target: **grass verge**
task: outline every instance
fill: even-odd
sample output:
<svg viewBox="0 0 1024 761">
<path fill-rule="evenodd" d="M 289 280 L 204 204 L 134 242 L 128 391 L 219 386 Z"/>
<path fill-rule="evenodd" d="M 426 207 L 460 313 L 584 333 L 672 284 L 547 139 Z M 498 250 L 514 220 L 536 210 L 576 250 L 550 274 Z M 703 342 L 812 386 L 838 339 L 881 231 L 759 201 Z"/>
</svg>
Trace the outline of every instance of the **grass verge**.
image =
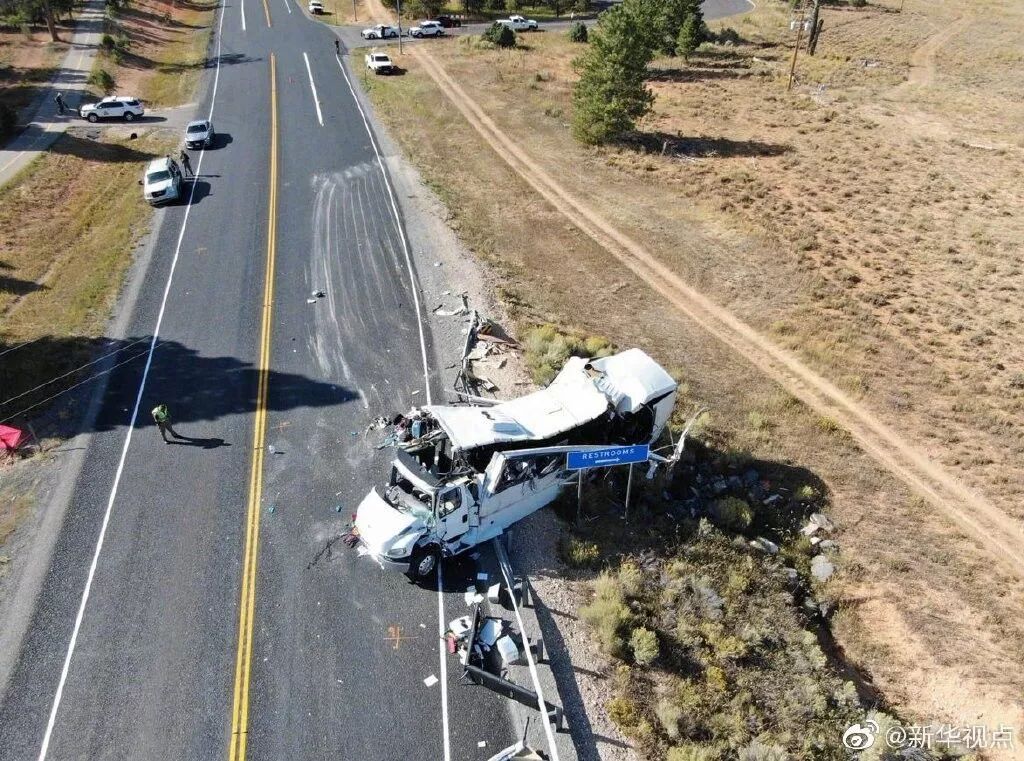
<svg viewBox="0 0 1024 761">
<path fill-rule="evenodd" d="M 207 66 L 208 44 L 215 20 L 217 3 L 211 0 L 179 4 L 168 0 L 138 0 L 118 9 L 108 6 L 104 32 L 110 36 L 110 43 L 97 55 L 90 80 L 98 81 L 101 69 L 112 77 L 112 89 L 121 94 L 134 94 L 150 106 L 165 107 L 180 105 L 193 97 L 200 76 Z"/>
<path fill-rule="evenodd" d="M 77 129 L 66 134 L 13 181 L 0 190 L 0 314 L 0 350 L 45 337 L 56 339 L 81 336 L 83 349 L 54 356 L 25 349 L 7 354 L 0 365 L 0 419 L 6 419 L 39 398 L 31 395 L 6 404 L 9 399 L 78 365 L 91 350 L 88 338 L 101 334 L 138 240 L 145 231 L 150 212 L 137 183 L 144 160 L 168 152 L 174 140 L 162 132 L 144 132 L 133 142 L 106 132 L 101 140 L 85 139 Z"/>
</svg>

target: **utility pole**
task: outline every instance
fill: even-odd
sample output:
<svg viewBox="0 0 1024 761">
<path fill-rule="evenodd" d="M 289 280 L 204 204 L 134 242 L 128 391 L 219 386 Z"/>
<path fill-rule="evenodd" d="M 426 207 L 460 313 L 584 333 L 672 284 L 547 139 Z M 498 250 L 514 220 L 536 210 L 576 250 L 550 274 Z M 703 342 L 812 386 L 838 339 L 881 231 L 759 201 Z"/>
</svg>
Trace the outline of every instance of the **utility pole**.
<svg viewBox="0 0 1024 761">
<path fill-rule="evenodd" d="M 802 38 L 803 29 L 807 18 L 807 4 L 809 0 L 804 0 L 799 11 L 799 15 L 795 22 L 791 22 L 791 24 L 796 23 L 797 33 L 794 45 L 789 78 L 787 87 L 787 91 L 792 89 L 795 73 L 797 58 Z"/>
<path fill-rule="evenodd" d="M 352 0 L 353 8 L 353 21 L 358 21 L 357 16 L 357 11 L 356 0 Z"/>
<path fill-rule="evenodd" d="M 396 0 L 397 21 L 398 35 L 399 54 L 402 55 L 402 38 L 401 15 L 401 0 Z"/>
</svg>

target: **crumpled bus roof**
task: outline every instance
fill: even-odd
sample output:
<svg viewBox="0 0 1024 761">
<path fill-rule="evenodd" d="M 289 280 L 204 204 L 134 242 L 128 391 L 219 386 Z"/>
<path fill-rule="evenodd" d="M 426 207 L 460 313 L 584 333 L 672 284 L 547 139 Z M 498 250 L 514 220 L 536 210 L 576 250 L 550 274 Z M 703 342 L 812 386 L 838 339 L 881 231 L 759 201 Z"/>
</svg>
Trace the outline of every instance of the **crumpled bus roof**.
<svg viewBox="0 0 1024 761">
<path fill-rule="evenodd" d="M 674 390 L 677 384 L 656 362 L 639 349 L 632 349 L 616 355 L 594 360 L 572 357 L 548 387 L 520 398 L 488 407 L 431 405 L 422 408 L 435 418 L 457 451 L 501 443 L 548 439 L 595 420 L 613 408 L 621 414 L 636 412 L 643 404 Z"/>
</svg>

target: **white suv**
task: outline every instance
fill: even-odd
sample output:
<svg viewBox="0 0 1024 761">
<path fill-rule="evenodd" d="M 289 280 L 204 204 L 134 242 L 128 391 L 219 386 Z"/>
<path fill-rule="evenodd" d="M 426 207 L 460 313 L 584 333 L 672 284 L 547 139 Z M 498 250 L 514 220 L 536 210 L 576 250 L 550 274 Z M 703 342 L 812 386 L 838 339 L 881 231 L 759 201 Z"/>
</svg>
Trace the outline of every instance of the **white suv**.
<svg viewBox="0 0 1024 761">
<path fill-rule="evenodd" d="M 144 190 L 144 199 L 153 206 L 179 199 L 181 191 L 182 175 L 176 162 L 169 157 L 154 159 L 147 165 L 142 183 Z"/>
<path fill-rule="evenodd" d="M 89 104 L 81 107 L 79 111 L 80 117 L 94 123 L 101 119 L 120 118 L 126 121 L 131 121 L 136 118 L 143 116 L 145 112 L 141 102 L 136 98 L 120 96 L 110 96 L 103 99 L 97 103 Z"/>
<path fill-rule="evenodd" d="M 418 38 L 425 37 L 437 37 L 445 34 L 444 29 L 440 22 L 431 20 L 421 22 L 420 24 L 409 29 L 410 36 Z"/>
</svg>

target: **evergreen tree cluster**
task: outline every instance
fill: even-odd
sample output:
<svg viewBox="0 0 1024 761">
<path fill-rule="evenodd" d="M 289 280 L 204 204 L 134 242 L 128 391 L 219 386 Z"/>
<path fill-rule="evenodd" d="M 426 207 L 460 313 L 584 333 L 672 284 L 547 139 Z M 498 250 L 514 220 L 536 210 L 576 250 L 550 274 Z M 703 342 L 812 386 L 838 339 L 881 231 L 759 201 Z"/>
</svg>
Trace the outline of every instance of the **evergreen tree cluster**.
<svg viewBox="0 0 1024 761">
<path fill-rule="evenodd" d="M 589 36 L 589 48 L 573 63 L 580 76 L 574 90 L 573 134 L 585 144 L 600 144 L 616 138 L 633 128 L 638 120 L 650 112 L 654 97 L 646 85 L 646 69 L 655 55 L 682 55 L 687 60 L 707 35 L 699 0 L 623 0 L 623 2 L 602 13 L 597 26 Z"/>
</svg>

